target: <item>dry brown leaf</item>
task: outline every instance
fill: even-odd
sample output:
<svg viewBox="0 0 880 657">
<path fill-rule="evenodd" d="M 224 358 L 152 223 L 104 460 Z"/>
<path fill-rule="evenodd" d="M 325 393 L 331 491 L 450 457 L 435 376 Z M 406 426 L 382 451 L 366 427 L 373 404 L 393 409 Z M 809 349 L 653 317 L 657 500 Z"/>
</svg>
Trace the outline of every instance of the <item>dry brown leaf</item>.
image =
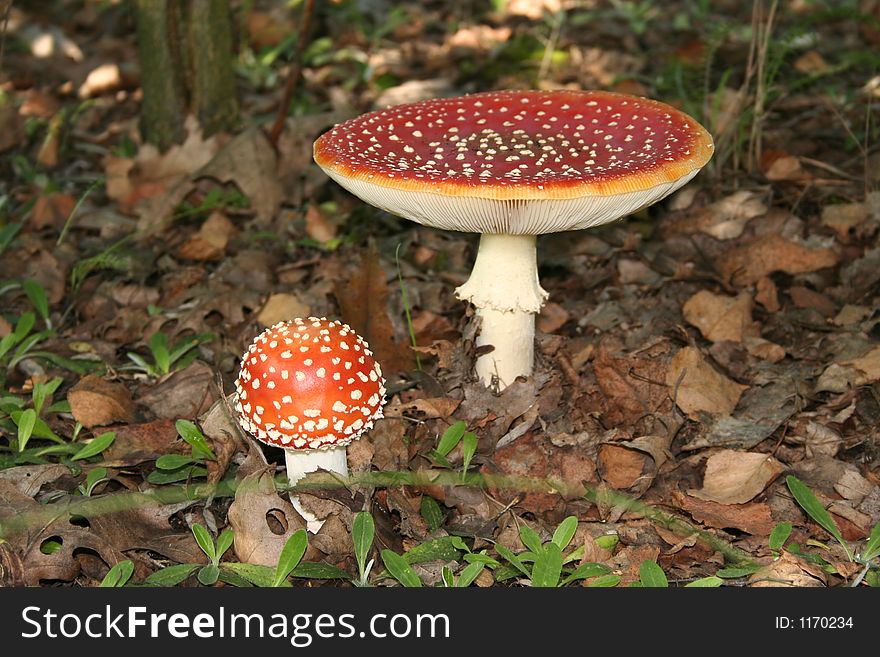
<svg viewBox="0 0 880 657">
<path fill-rule="evenodd" d="M 708 206 L 703 206 L 674 217 L 664 223 L 663 231 L 667 234 L 692 234 L 701 232 L 720 240 L 729 240 L 740 236 L 751 219 L 765 214 L 768 209 L 760 194 L 746 190 L 741 190 Z"/>
<path fill-rule="evenodd" d="M 372 247 L 365 250 L 360 264 L 348 281 L 338 283 L 334 288 L 334 293 L 339 303 L 343 319 L 347 323 L 368 342 L 386 376 L 411 370 L 414 366 L 413 353 L 406 344 L 399 343 L 395 337 L 394 328 L 389 317 L 387 305 L 389 292 L 386 273 L 380 262 L 378 252 Z"/>
<path fill-rule="evenodd" d="M 670 345 L 664 343 L 658 343 L 652 347 L 637 354 L 615 354 L 602 342 L 599 346 L 592 364 L 597 381 L 602 391 L 604 404 L 603 419 L 608 426 L 618 426 L 623 423 L 633 423 L 646 414 L 660 411 L 668 401 L 668 389 L 663 385 L 667 378 L 668 364 L 665 359 Z"/>
<path fill-rule="evenodd" d="M 219 151 L 213 159 L 195 173 L 194 178 L 210 177 L 225 183 L 234 183 L 249 200 L 259 222 L 264 226 L 268 225 L 277 213 L 284 195 L 278 175 L 275 152 L 262 130 L 254 127 L 238 135 Z"/>
<path fill-rule="evenodd" d="M 361 440 L 368 440 L 373 447 L 373 465 L 379 470 L 398 470 L 404 468 L 408 461 L 408 453 L 405 438 L 408 422 L 401 419 L 385 418 L 376 422 L 372 430 L 365 435 Z"/>
<path fill-rule="evenodd" d="M 234 550 L 240 562 L 274 567 L 277 563 L 282 550 L 289 537 L 299 529 L 305 528 L 305 522 L 299 515 L 289 501 L 279 496 L 276 490 L 274 478 L 268 470 L 250 474 L 241 481 L 236 490 L 235 498 L 228 511 L 229 526 L 234 530 Z"/>
<path fill-rule="evenodd" d="M 67 397 L 74 419 L 89 429 L 100 426 L 104 426 L 118 422 L 131 423 L 134 418 L 134 405 L 129 391 L 123 384 L 108 381 L 93 375 L 87 375 L 78 382 L 68 393 Z"/>
<path fill-rule="evenodd" d="M 795 285 L 788 288 L 788 293 L 797 308 L 811 308 L 823 315 L 827 317 L 834 315 L 837 311 L 836 304 L 826 295 L 801 285 Z"/>
<path fill-rule="evenodd" d="M 826 391 L 842 393 L 854 387 L 868 384 L 880 380 L 880 347 L 876 347 L 856 358 L 842 361 L 838 363 L 833 363 L 823 371 L 816 383 L 815 390 L 819 392 Z"/>
<path fill-rule="evenodd" d="M 308 317 L 310 313 L 310 307 L 306 304 L 302 302 L 296 294 L 278 293 L 270 296 L 257 316 L 258 321 L 264 326 L 272 326 L 278 322 L 301 318 Z"/>
<path fill-rule="evenodd" d="M 875 381 L 880 380 L 880 346 L 879 346 L 854 359 L 842 362 L 842 365 L 851 367 L 859 372 L 855 382 L 856 385 L 864 385 Z"/>
<path fill-rule="evenodd" d="M 7 481 L 23 495 L 30 497 L 36 497 L 43 485 L 55 481 L 61 477 L 70 474 L 70 470 L 66 466 L 58 464 L 41 464 L 37 465 L 27 465 L 10 467 L 0 470 L 0 480 Z"/>
<path fill-rule="evenodd" d="M 30 222 L 34 228 L 39 229 L 50 227 L 58 229 L 62 228 L 72 213 L 76 204 L 76 199 L 70 194 L 56 193 L 38 196 L 31 213 Z"/>
<path fill-rule="evenodd" d="M 825 575 L 818 566 L 812 565 L 787 552 L 783 552 L 779 558 L 759 570 L 748 578 L 752 587 L 821 587 L 825 585 Z"/>
<path fill-rule="evenodd" d="M 135 190 L 142 185 L 153 186 L 164 191 L 178 183 L 208 164 L 218 151 L 220 142 L 216 135 L 205 139 L 196 119 L 191 116 L 185 120 L 186 137 L 182 144 L 176 144 L 163 153 L 150 143 L 142 145 L 133 161 L 134 165 L 129 171 L 131 187 Z M 111 161 L 115 170 L 124 169 L 123 163 Z"/>
<path fill-rule="evenodd" d="M 611 487 L 620 490 L 632 489 L 638 483 L 653 466 L 652 458 L 644 453 L 619 445 L 606 443 L 599 448 L 597 464 L 600 476 Z"/>
<path fill-rule="evenodd" d="M 222 212 L 214 211 L 203 223 L 198 232 L 184 243 L 177 252 L 180 257 L 186 259 L 203 261 L 218 260 L 223 258 L 227 244 L 237 234 L 237 228 Z"/>
<path fill-rule="evenodd" d="M 820 75 L 830 72 L 831 67 L 818 51 L 814 50 L 809 50 L 794 61 L 793 66 L 798 72 L 813 75 Z"/>
<path fill-rule="evenodd" d="M 15 103 L 8 100 L 0 101 L 0 153 L 15 148 L 25 140 L 26 136 L 24 128 L 24 122 Z"/>
<path fill-rule="evenodd" d="M 783 360 L 786 356 L 786 352 L 784 348 L 774 343 L 758 337 L 747 337 L 743 343 L 750 355 L 772 363 L 777 363 Z"/>
<path fill-rule="evenodd" d="M 762 492 L 784 469 L 783 465 L 770 455 L 762 453 L 744 452 L 732 450 L 722 450 L 711 455 L 707 460 L 702 489 L 689 491 L 690 495 L 698 498 L 723 504 L 742 504 L 751 500 Z"/>
<path fill-rule="evenodd" d="M 216 400 L 217 396 L 214 373 L 210 366 L 202 361 L 196 360 L 184 369 L 174 372 L 141 394 L 139 401 L 150 409 L 156 417 L 170 419 L 194 417 L 208 410 Z"/>
<path fill-rule="evenodd" d="M 755 300 L 763 306 L 768 312 L 773 313 L 779 311 L 781 307 L 778 298 L 778 290 L 776 285 L 771 278 L 767 276 L 763 276 L 756 282 L 756 291 Z"/>
<path fill-rule="evenodd" d="M 732 282 L 737 285 L 751 285 L 775 271 L 783 271 L 790 274 L 797 274 L 815 271 L 836 265 L 840 257 L 830 248 L 812 248 L 789 240 L 779 235 L 770 235 L 724 253 L 716 262 L 719 271 L 724 279 Z"/>
<path fill-rule="evenodd" d="M 770 161 L 769 166 L 765 166 L 765 174 L 768 180 L 773 181 L 786 181 L 797 182 L 808 180 L 810 176 L 802 167 L 799 157 L 788 155 L 782 155 Z"/>
<path fill-rule="evenodd" d="M 481 24 L 469 24 L 461 27 L 454 33 L 449 36 L 446 43 L 451 47 L 485 51 L 493 48 L 498 44 L 505 43 L 510 37 L 512 32 L 510 27 L 493 27 Z"/>
<path fill-rule="evenodd" d="M 449 418 L 456 409 L 461 404 L 461 400 L 457 400 L 447 397 L 439 397 L 435 398 L 417 398 L 405 402 L 397 398 L 385 407 L 384 411 L 385 417 L 411 417 L 416 416 L 420 419 L 440 418 L 445 419 Z"/>
<path fill-rule="evenodd" d="M 676 504 L 691 515 L 698 522 L 710 527 L 721 529 L 737 529 L 756 536 L 767 536 L 775 526 L 775 522 L 772 517 L 769 505 L 765 503 L 725 504 L 703 500 L 675 491 L 672 496 Z"/>
<path fill-rule="evenodd" d="M 857 504 L 861 502 L 874 488 L 873 484 L 855 470 L 846 470 L 839 480 L 834 485 L 834 490 L 845 499 Z"/>
<path fill-rule="evenodd" d="M 551 302 L 544 305 L 536 319 L 536 329 L 543 333 L 554 333 L 564 325 L 570 319 L 570 313 L 564 308 L 558 304 Z"/>
<path fill-rule="evenodd" d="M 669 367 L 666 377 L 666 382 L 669 387 L 669 395 L 675 395 L 676 404 L 692 419 L 698 419 L 700 411 L 716 415 L 731 415 L 742 394 L 749 387 L 734 382 L 712 368 L 703 358 L 698 349 L 691 347 L 685 347 L 676 354 Z"/>
<path fill-rule="evenodd" d="M 515 477 L 524 477 L 538 481 L 545 480 L 550 475 L 548 456 L 543 446 L 542 438 L 536 434 L 527 433 L 515 441 L 495 451 L 493 462 L 497 469 L 485 465 L 480 471 L 485 474 L 494 474 L 498 472 Z M 535 513 L 544 513 L 560 504 L 560 496 L 539 492 L 523 492 L 490 489 L 489 494 L 508 503 L 517 498 L 519 508 Z"/>
<path fill-rule="evenodd" d="M 837 233 L 838 237 L 844 240 L 849 237 L 850 232 L 865 221 L 868 216 L 868 209 L 865 203 L 848 203 L 844 204 L 839 204 L 827 205 L 822 209 L 821 220 L 822 224 L 829 227 Z"/>
<path fill-rule="evenodd" d="M 757 335 L 759 329 L 752 321 L 752 300 L 749 294 L 744 291 L 735 297 L 717 295 L 707 290 L 701 290 L 687 301 L 683 307 L 683 314 L 686 321 L 697 327 L 705 338 L 714 342 L 725 340 L 740 343 L 744 337 Z"/>
<path fill-rule="evenodd" d="M 868 317 L 874 309 L 865 306 L 845 304 L 833 319 L 832 322 L 837 326 L 847 326 L 859 323 Z"/>
<path fill-rule="evenodd" d="M 104 63 L 89 72 L 85 80 L 78 90 L 78 94 L 79 98 L 84 99 L 90 98 L 104 94 L 119 89 L 123 86 L 123 76 L 118 64 L 114 63 Z"/>
<path fill-rule="evenodd" d="M 337 233 L 337 226 L 326 218 L 323 213 L 315 204 L 309 204 L 306 209 L 305 218 L 305 226 L 306 234 L 312 239 L 321 243 L 325 243 L 335 238 Z"/>
<path fill-rule="evenodd" d="M 159 420 L 143 424 L 129 424 L 115 428 L 116 438 L 110 447 L 103 452 L 104 464 L 110 467 L 128 467 L 140 463 L 154 460 L 161 455 L 177 451 L 184 452 L 190 452 L 189 446 L 181 441 L 175 450 L 173 446 L 178 440 L 178 433 L 172 420 Z"/>
<path fill-rule="evenodd" d="M 520 16 L 536 20 L 543 19 L 545 11 L 552 16 L 561 10 L 562 6 L 561 0 L 509 0 L 502 5 L 505 14 L 513 16 Z"/>
</svg>

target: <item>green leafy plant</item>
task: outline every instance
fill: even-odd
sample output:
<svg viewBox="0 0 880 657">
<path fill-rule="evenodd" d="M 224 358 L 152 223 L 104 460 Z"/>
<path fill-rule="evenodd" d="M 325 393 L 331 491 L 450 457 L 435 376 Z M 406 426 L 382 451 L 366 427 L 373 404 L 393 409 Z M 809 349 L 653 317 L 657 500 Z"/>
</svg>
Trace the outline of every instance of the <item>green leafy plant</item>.
<svg viewBox="0 0 880 657">
<path fill-rule="evenodd" d="M 431 452 L 430 456 L 438 463 L 445 467 L 453 469 L 452 465 L 447 458 L 451 451 L 461 443 L 462 447 L 462 476 L 465 476 L 478 446 L 478 437 L 473 433 L 467 431 L 466 424 L 462 421 L 455 421 L 442 435 L 436 449 Z"/>
<path fill-rule="evenodd" d="M 35 437 L 52 441 L 60 445 L 66 445 L 65 441 L 54 432 L 42 417 L 46 413 L 70 412 L 69 404 L 65 401 L 56 402 L 47 406 L 47 402 L 64 381 L 60 378 L 55 378 L 49 381 L 35 383 L 31 395 L 32 408 L 25 408 L 26 401 L 11 396 L 0 399 L 0 427 L 4 416 L 8 417 L 11 421 L 15 428 L 16 440 L 16 450 L 20 455 L 24 453 L 31 438 Z"/>
<path fill-rule="evenodd" d="M 388 573 L 403 586 L 409 588 L 422 587 L 422 582 L 410 564 L 404 557 L 388 549 L 382 549 L 381 554 L 382 560 Z"/>
<path fill-rule="evenodd" d="M 111 568 L 100 583 L 100 587 L 107 588 L 120 588 L 125 586 L 132 576 L 134 569 L 133 561 L 125 560 L 118 563 Z"/>
<path fill-rule="evenodd" d="M 656 562 L 649 560 L 645 560 L 640 564 L 639 571 L 640 578 L 638 582 L 631 583 L 631 587 L 652 588 L 669 588 L 669 583 L 668 578 L 662 569 Z M 711 588 L 720 586 L 724 581 L 718 576 L 709 576 L 692 581 L 685 585 L 686 588 Z"/>
<path fill-rule="evenodd" d="M 197 573 L 197 578 L 199 582 L 207 586 L 213 585 L 218 581 L 220 574 L 220 560 L 225 553 L 233 545 L 234 535 L 231 529 L 224 530 L 218 537 L 215 543 L 207 529 L 203 526 L 197 524 L 192 526 L 192 531 L 199 546 L 212 562 L 200 568 Z"/>
<path fill-rule="evenodd" d="M 431 532 L 437 531 L 443 523 L 446 516 L 439 504 L 435 499 L 428 495 L 423 495 L 421 499 L 420 508 L 420 513 Z"/>
<path fill-rule="evenodd" d="M 358 578 L 351 581 L 355 586 L 364 587 L 369 586 L 368 578 L 375 560 L 367 560 L 371 551 L 375 533 L 375 527 L 373 518 L 369 513 L 362 511 L 355 515 L 352 525 L 352 537 L 356 561 L 358 566 Z"/>
<path fill-rule="evenodd" d="M 115 432 L 104 432 L 94 437 L 80 448 L 71 458 L 72 461 L 87 459 L 98 455 L 112 445 L 116 436 Z"/>
<path fill-rule="evenodd" d="M 103 467 L 97 467 L 90 470 L 87 474 L 84 482 L 79 485 L 77 489 L 80 494 L 87 497 L 91 496 L 96 486 L 102 482 L 107 480 L 107 468 Z"/>
<path fill-rule="evenodd" d="M 880 556 L 880 522 L 874 526 L 866 542 L 860 551 L 855 551 L 844 538 L 834 519 L 806 484 L 793 475 L 788 475 L 786 479 L 786 485 L 797 503 L 808 515 L 838 542 L 843 549 L 849 561 L 863 565 L 862 569 L 851 585 L 856 587 L 864 580 L 873 585 L 877 580 L 877 572 L 880 567 L 878 560 Z M 801 551 L 800 546 L 793 544 L 787 548 L 792 552 L 804 557 L 814 556 Z M 820 562 L 833 570 L 832 566 L 819 557 Z"/>
<path fill-rule="evenodd" d="M 497 569 L 495 575 L 497 581 L 513 577 L 525 577 L 533 587 L 560 587 L 579 580 L 606 575 L 611 571 L 607 566 L 594 562 L 586 562 L 574 567 L 573 563 L 582 560 L 584 553 L 583 546 L 566 554 L 565 551 L 573 538 L 577 528 L 577 520 L 575 516 L 569 516 L 560 523 L 549 542 L 543 543 L 536 532 L 526 525 L 520 527 L 520 538 L 528 550 L 516 555 L 508 548 L 500 544 L 495 544 L 495 550 L 509 565 L 505 570 Z"/>
<path fill-rule="evenodd" d="M 328 564 L 305 562 L 301 561 L 308 547 L 308 535 L 304 529 L 297 530 L 287 539 L 274 568 L 262 565 L 234 562 L 222 562 L 221 558 L 234 542 L 234 533 L 229 529 L 222 531 L 215 544 L 206 528 L 200 525 L 193 525 L 193 533 L 199 545 L 211 561 L 209 564 L 178 564 L 164 568 L 151 574 L 143 581 L 146 586 L 174 587 L 196 573 L 199 582 L 209 586 L 219 581 L 238 587 L 291 587 L 290 577 L 313 579 L 344 579 L 349 576 L 340 569 Z"/>
<path fill-rule="evenodd" d="M 38 344 L 54 333 L 49 329 L 33 333 L 31 332 L 36 323 L 36 315 L 32 312 L 25 312 L 16 321 L 13 331 L 0 339 L 0 365 L 7 371 L 15 367 L 20 361 L 29 356 L 32 349 Z"/>
<path fill-rule="evenodd" d="M 193 362 L 199 353 L 194 349 L 201 344 L 213 341 L 216 336 L 212 333 L 205 333 L 187 337 L 182 339 L 169 348 L 168 337 L 164 333 L 158 332 L 151 336 L 148 342 L 152 356 L 153 362 L 148 362 L 142 355 L 130 351 L 126 356 L 135 364 L 126 368 L 139 370 L 151 377 L 155 378 L 169 374 L 173 370 L 183 369 Z"/>
<path fill-rule="evenodd" d="M 462 552 L 471 553 L 461 537 L 445 536 L 420 542 L 401 556 L 388 548 L 380 552 L 385 569 L 377 575 L 377 579 L 393 578 L 405 587 L 421 587 L 422 583 L 412 565 L 435 561 L 451 561 L 460 560 Z M 354 585 L 359 587 L 370 586 L 369 577 L 375 562 L 369 558 L 375 537 L 375 525 L 372 516 L 366 512 L 359 512 L 355 517 L 352 524 L 352 537 L 356 561 L 358 566 L 358 577 L 350 579 Z M 448 566 L 443 579 L 444 585 L 461 587 L 470 585 L 486 564 L 475 558 L 470 566 L 466 566 L 456 579 Z M 493 560 L 494 566 L 501 565 Z"/>
<path fill-rule="evenodd" d="M 216 460 L 217 458 L 200 429 L 192 421 L 180 419 L 176 421 L 175 426 L 181 438 L 191 446 L 191 452 L 189 456 L 181 454 L 168 454 L 160 456 L 156 461 L 156 469 L 147 477 L 150 483 L 161 485 L 206 476 L 208 471 L 204 464 L 204 460 Z"/>
</svg>

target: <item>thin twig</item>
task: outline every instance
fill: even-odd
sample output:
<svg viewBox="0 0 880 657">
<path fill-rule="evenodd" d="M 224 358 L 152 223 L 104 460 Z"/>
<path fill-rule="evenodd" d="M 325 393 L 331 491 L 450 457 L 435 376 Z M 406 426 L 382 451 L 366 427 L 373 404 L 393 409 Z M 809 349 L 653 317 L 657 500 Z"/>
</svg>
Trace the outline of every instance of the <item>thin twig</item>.
<svg viewBox="0 0 880 657">
<path fill-rule="evenodd" d="M 275 122 L 270 132 L 269 140 L 273 147 L 277 147 L 278 141 L 283 130 L 288 113 L 290 104 L 302 74 L 303 58 L 303 53 L 308 43 L 309 36 L 314 6 L 314 0 L 305 0 L 300 19 L 299 32 L 297 42 L 290 65 L 283 98 L 278 110 Z"/>
</svg>

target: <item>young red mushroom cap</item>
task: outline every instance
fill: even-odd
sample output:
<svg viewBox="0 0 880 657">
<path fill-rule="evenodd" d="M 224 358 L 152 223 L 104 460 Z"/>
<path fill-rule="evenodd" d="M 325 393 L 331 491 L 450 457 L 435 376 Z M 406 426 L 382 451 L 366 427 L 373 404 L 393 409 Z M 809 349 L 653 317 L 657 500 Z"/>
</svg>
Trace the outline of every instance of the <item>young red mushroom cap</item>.
<svg viewBox="0 0 880 657">
<path fill-rule="evenodd" d="M 432 227 L 482 233 L 480 249 L 471 279 L 457 290 L 459 297 L 473 302 L 483 322 L 478 344 L 491 344 L 496 348 L 477 362 L 477 370 L 484 382 L 508 386 L 516 376 L 532 372 L 534 317 L 548 297 L 538 282 L 535 255 L 535 235 L 585 228 L 613 221 L 658 201 L 690 180 L 709 160 L 713 151 L 712 137 L 693 118 L 659 101 L 608 92 L 559 90 L 555 91 L 501 91 L 430 100 L 378 110 L 336 126 L 316 140 L 313 157 L 328 175 L 350 191 L 377 207 Z"/>
<path fill-rule="evenodd" d="M 288 480 L 294 484 L 305 474 L 321 468 L 344 475 L 348 474 L 345 446 L 370 429 L 375 421 L 383 416 L 385 388 L 381 370 L 366 342 L 346 324 L 321 318 L 310 317 L 278 323 L 259 334 L 244 354 L 236 383 L 235 407 L 242 427 L 262 442 L 285 449 Z M 313 529 L 313 521 L 298 507 Z"/>
</svg>

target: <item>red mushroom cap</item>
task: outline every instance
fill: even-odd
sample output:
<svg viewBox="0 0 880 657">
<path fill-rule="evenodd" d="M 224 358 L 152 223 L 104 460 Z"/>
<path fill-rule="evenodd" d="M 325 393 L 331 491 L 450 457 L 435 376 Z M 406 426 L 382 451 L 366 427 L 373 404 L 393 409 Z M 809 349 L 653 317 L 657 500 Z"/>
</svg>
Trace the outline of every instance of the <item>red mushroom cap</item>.
<svg viewBox="0 0 880 657">
<path fill-rule="evenodd" d="M 647 190 L 677 181 L 697 172 L 710 158 L 714 148 L 711 137 L 696 120 L 670 106 L 654 100 L 609 92 L 560 90 L 554 91 L 495 91 L 450 98 L 433 99 L 374 111 L 338 125 L 315 141 L 314 160 L 334 179 L 410 192 L 429 192 L 440 195 L 504 200 L 545 199 L 572 199 L 587 196 L 607 196 Z M 362 187 L 346 185 L 357 194 Z"/>
<path fill-rule="evenodd" d="M 385 389 L 380 366 L 374 359 L 367 343 L 346 324 L 321 318 L 310 317 L 278 323 L 257 336 L 244 355 L 236 385 L 235 406 L 242 426 L 260 441 L 288 449 L 318 449 L 323 447 L 344 446 L 372 427 L 373 421 L 382 417 Z"/>
</svg>

